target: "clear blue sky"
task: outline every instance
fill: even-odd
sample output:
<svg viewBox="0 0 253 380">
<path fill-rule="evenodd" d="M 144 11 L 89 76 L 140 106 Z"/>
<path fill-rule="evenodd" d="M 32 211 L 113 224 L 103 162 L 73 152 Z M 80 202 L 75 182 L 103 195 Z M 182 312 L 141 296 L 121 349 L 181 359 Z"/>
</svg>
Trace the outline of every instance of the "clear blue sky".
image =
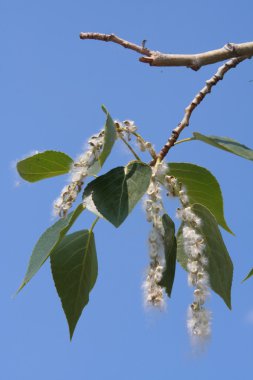
<svg viewBox="0 0 253 380">
<path fill-rule="evenodd" d="M 67 325 L 52 281 L 48 262 L 15 300 L 11 298 L 23 277 L 32 248 L 40 235 L 51 223 L 51 205 L 65 182 L 65 178 L 57 178 L 31 185 L 24 183 L 15 188 L 17 177 L 12 167 L 13 162 L 31 151 L 51 149 L 62 150 L 73 156 L 80 152 L 86 139 L 103 125 L 104 115 L 99 106 L 104 103 L 116 119 L 134 119 L 144 136 L 154 142 L 157 150 L 181 118 L 185 107 L 216 69 L 217 65 L 194 72 L 184 68 L 152 68 L 138 62 L 138 55 L 121 47 L 94 41 L 80 41 L 78 36 L 81 31 L 112 32 L 140 44 L 144 38 L 151 49 L 172 52 L 198 52 L 223 46 L 226 42 L 243 42 L 252 40 L 252 25 L 253 3 L 249 0 L 233 1 L 132 1 L 68 1 L 0 0 L 1 78 L 0 94 L 1 98 L 1 170 L 3 178 L 1 188 L 2 213 L 1 262 L 0 331 L 1 359 L 0 378 L 5 380 L 78 379 L 100 380 L 171 379 L 249 379 L 253 370 L 253 280 L 242 285 L 241 280 L 252 266 L 252 173 L 253 167 L 251 162 L 196 142 L 182 145 L 171 151 L 170 160 L 177 162 L 191 162 L 207 167 L 218 179 L 224 193 L 226 218 L 236 237 L 222 233 L 235 265 L 232 302 L 234 311 L 228 311 L 220 298 L 213 293 L 209 306 L 213 312 L 213 332 L 211 341 L 206 351 L 197 357 L 192 352 L 185 325 L 186 309 L 192 298 L 192 291 L 186 286 L 186 274 L 178 266 L 173 295 L 164 314 L 146 312 L 142 304 L 141 284 L 148 260 L 146 239 L 149 228 L 139 205 L 119 230 L 104 222 L 98 223 L 95 230 L 99 263 L 99 276 L 88 306 L 85 310 L 76 330 L 72 343 L 69 342 Z M 250 60 L 230 72 L 193 115 L 189 129 L 183 135 L 189 137 L 192 131 L 229 136 L 253 148 L 253 118 L 252 107 L 253 85 L 253 66 Z M 105 166 L 105 172 L 119 163 L 127 163 L 132 157 L 119 144 Z M 88 228 L 94 216 L 84 213 L 75 229 Z"/>
</svg>

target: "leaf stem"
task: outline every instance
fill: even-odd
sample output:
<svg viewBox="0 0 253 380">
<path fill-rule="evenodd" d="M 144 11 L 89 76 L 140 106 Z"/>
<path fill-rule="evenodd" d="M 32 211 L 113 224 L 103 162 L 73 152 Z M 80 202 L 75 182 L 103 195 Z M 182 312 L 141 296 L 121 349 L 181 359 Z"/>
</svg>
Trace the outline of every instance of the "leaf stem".
<svg viewBox="0 0 253 380">
<path fill-rule="evenodd" d="M 92 224 L 92 225 L 89 231 L 91 233 L 93 230 L 95 226 L 100 218 L 101 217 L 96 217 L 96 218 Z"/>
<path fill-rule="evenodd" d="M 190 138 L 186 138 L 178 141 L 173 144 L 176 145 L 181 143 L 191 141 L 196 139 L 193 137 L 188 137 Z"/>
<path fill-rule="evenodd" d="M 130 145 L 125 139 L 122 135 L 119 134 L 120 139 L 121 139 L 128 148 L 132 153 L 137 160 L 141 162 L 142 162 L 141 158 L 140 158 Z"/>
</svg>

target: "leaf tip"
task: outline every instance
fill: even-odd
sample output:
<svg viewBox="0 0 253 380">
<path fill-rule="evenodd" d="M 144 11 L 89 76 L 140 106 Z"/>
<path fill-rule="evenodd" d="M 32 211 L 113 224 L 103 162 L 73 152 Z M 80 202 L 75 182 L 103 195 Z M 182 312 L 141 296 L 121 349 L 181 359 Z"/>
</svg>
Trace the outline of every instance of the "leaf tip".
<svg viewBox="0 0 253 380">
<path fill-rule="evenodd" d="M 24 287 L 26 284 L 26 283 L 24 280 L 16 291 L 14 295 L 13 294 L 14 299 L 20 292 Z"/>
<path fill-rule="evenodd" d="M 230 311 L 232 310 L 231 295 L 231 293 L 229 298 L 223 298 L 225 302 L 226 305 Z"/>
<path fill-rule="evenodd" d="M 107 115 L 108 113 L 107 109 L 103 103 L 101 106 L 101 107 L 104 113 Z"/>
<path fill-rule="evenodd" d="M 75 330 L 78 320 L 77 321 L 73 321 L 67 318 L 68 325 L 69 329 L 69 337 L 71 343 L 72 341 Z M 67 316 L 65 312 L 66 318 Z"/>
<path fill-rule="evenodd" d="M 253 276 L 253 269 L 251 269 L 251 270 L 247 275 L 242 281 L 241 283 L 243 283 L 251 277 Z"/>
<path fill-rule="evenodd" d="M 226 225 L 226 226 L 225 230 L 233 236 L 235 237 L 236 236 L 234 232 Z"/>
</svg>

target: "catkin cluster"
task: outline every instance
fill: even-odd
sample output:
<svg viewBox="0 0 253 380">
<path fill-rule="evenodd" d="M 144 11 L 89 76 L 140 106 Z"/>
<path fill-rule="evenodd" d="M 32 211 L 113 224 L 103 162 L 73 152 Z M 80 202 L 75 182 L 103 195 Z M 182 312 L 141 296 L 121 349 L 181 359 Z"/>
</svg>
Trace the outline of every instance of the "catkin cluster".
<svg viewBox="0 0 253 380">
<path fill-rule="evenodd" d="M 183 189 L 175 178 L 171 176 L 166 176 L 165 178 L 170 195 L 179 197 L 182 206 L 177 211 L 177 217 L 183 222 L 182 229 L 182 233 L 184 249 L 188 259 L 187 265 L 188 273 L 188 283 L 195 288 L 194 293 L 194 300 L 188 310 L 188 317 L 187 324 L 188 330 L 191 336 L 195 336 L 205 338 L 209 336 L 211 331 L 211 316 L 209 311 L 205 309 L 204 305 L 209 295 L 209 277 L 206 268 L 208 264 L 208 260 L 205 254 L 205 242 L 199 228 L 202 223 L 201 219 L 192 211 L 186 191 Z"/>
<path fill-rule="evenodd" d="M 162 200 L 161 190 L 161 186 L 158 180 L 162 175 L 164 179 L 164 184 L 169 196 L 178 197 L 182 206 L 177 211 L 177 216 L 182 222 L 182 234 L 184 249 L 187 256 L 188 281 L 189 285 L 194 287 L 194 299 L 188 310 L 187 328 L 191 336 L 205 338 L 209 336 L 211 331 L 211 316 L 209 311 L 204 306 L 209 294 L 209 280 L 207 270 L 208 260 L 205 254 L 205 243 L 200 231 L 200 227 L 202 223 L 201 219 L 193 212 L 186 191 L 174 176 L 165 175 L 169 168 L 161 163 L 151 170 L 153 170 L 151 181 L 144 204 L 145 208 L 147 221 L 152 223 L 152 228 L 148 238 L 149 242 L 149 250 L 150 262 L 145 281 L 143 285 L 146 304 L 163 308 L 164 306 L 164 290 L 159 284 L 162 278 L 165 264 L 164 251 L 164 229 L 162 223 L 162 215 L 165 213 Z"/>
<path fill-rule="evenodd" d="M 157 179 L 159 174 L 163 171 L 163 165 L 161 164 L 153 168 L 151 180 L 144 203 L 144 207 L 146 212 L 146 218 L 148 222 L 152 223 L 152 228 L 149 234 L 148 242 L 149 244 L 149 251 L 150 263 L 147 271 L 146 278 L 143 284 L 145 304 L 161 308 L 164 308 L 165 304 L 164 297 L 164 289 L 159 284 L 162 278 L 165 263 L 164 250 L 164 230 L 162 222 L 162 217 L 165 212 L 162 201 L 161 186 Z"/>
</svg>

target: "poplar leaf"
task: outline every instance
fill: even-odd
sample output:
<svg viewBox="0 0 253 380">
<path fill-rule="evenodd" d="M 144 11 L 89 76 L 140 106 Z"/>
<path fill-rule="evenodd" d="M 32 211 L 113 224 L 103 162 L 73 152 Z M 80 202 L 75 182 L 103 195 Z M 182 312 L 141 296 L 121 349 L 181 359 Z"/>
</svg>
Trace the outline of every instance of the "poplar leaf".
<svg viewBox="0 0 253 380">
<path fill-rule="evenodd" d="M 253 269 L 251 269 L 247 276 L 244 278 L 242 282 L 246 281 L 248 279 L 253 276 Z"/>
<path fill-rule="evenodd" d="M 46 151 L 44 152 L 35 154 L 22 160 L 17 163 L 17 170 L 20 176 L 25 180 L 31 182 L 35 182 L 44 179 L 61 175 L 65 174 L 69 172 L 73 161 L 69 156 L 62 152 L 54 151 Z"/>
<path fill-rule="evenodd" d="M 145 193 L 149 185 L 151 177 L 151 167 L 141 162 L 132 161 L 125 167 L 117 167 L 105 174 L 100 176 L 88 184 L 83 194 L 84 203 L 87 209 L 101 217 L 101 215 L 116 227 L 120 226 L 141 198 Z"/>
<path fill-rule="evenodd" d="M 211 172 L 206 169 L 206 168 L 189 163 L 169 163 L 168 166 L 169 169 L 168 174 L 173 176 L 177 178 L 185 187 L 188 195 L 190 204 L 198 203 L 208 208 L 215 217 L 219 225 L 224 228 L 228 232 L 232 234 L 233 233 L 226 223 L 224 215 L 223 200 L 222 193 L 218 182 Z"/>
<path fill-rule="evenodd" d="M 110 153 L 117 137 L 116 130 L 113 119 L 105 107 L 106 106 L 102 106 L 102 110 L 104 111 L 106 115 L 106 119 L 104 129 L 104 143 L 102 151 L 99 156 L 97 160 L 89 169 L 88 171 L 89 175 L 95 175 L 99 172 Z"/>
<path fill-rule="evenodd" d="M 97 279 L 98 267 L 96 250 L 94 236 L 93 232 L 86 230 L 82 230 L 65 236 L 58 246 L 53 251 L 50 257 L 52 273 L 57 292 L 61 300 L 62 306 L 68 322 L 69 327 L 70 339 L 72 338 L 76 325 L 82 313 L 83 309 L 89 302 L 89 295 Z"/>
<path fill-rule="evenodd" d="M 23 281 L 17 292 L 19 292 L 32 278 L 37 272 L 60 242 L 64 237 L 79 216 L 84 209 L 83 205 L 81 203 L 75 210 L 67 215 L 66 218 L 60 219 L 44 232 L 39 239 L 34 248 L 29 262 L 28 268 Z"/>
<path fill-rule="evenodd" d="M 165 213 L 162 217 L 162 221 L 164 229 L 164 242 L 165 264 L 165 269 L 162 275 L 162 278 L 159 284 L 160 286 L 164 287 L 168 296 L 171 297 L 171 294 L 173 286 L 175 274 L 176 267 L 177 247 L 177 241 L 175 235 L 175 225 L 171 218 Z"/>
<path fill-rule="evenodd" d="M 194 132 L 193 135 L 195 140 L 198 140 L 213 146 L 219 149 L 232 153 L 241 157 L 249 160 L 253 160 L 253 150 L 242 144 L 233 139 L 227 137 L 213 136 L 207 136 L 200 133 Z"/>
</svg>

